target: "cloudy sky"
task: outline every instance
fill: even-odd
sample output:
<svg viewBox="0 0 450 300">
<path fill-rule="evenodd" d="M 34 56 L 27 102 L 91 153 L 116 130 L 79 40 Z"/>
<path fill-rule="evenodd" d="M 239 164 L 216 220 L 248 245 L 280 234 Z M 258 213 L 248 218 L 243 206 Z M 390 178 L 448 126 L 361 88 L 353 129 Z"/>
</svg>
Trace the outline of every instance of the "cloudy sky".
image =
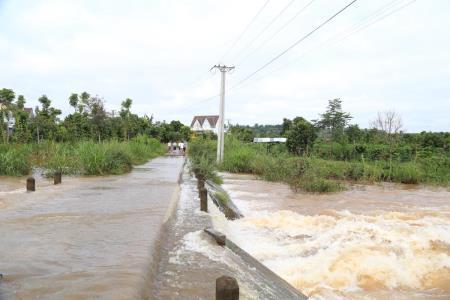
<svg viewBox="0 0 450 300">
<path fill-rule="evenodd" d="M 342 98 L 344 109 L 354 116 L 353 122 L 366 128 L 378 111 L 395 110 L 401 114 L 406 130 L 412 132 L 424 130 L 450 131 L 450 0 L 418 0 L 408 5 L 411 0 L 359 0 L 329 23 L 241 85 L 237 84 L 345 6 L 351 0 L 271 0 L 250 26 L 246 27 L 267 0 L 178 0 L 126 1 L 0 0 L 0 87 L 11 88 L 26 97 L 28 106 L 35 106 L 40 95 L 45 94 L 66 114 L 72 112 L 67 100 L 70 93 L 86 91 L 103 97 L 109 110 L 118 109 L 125 98 L 133 98 L 133 111 L 141 115 L 152 114 L 159 120 L 177 119 L 188 124 L 194 114 L 217 114 L 219 103 L 220 73 L 208 72 L 215 63 L 236 65 L 235 71 L 227 75 L 226 117 L 231 123 L 248 124 L 277 124 L 285 117 L 301 116 L 313 120 L 325 109 L 328 99 Z"/>
</svg>

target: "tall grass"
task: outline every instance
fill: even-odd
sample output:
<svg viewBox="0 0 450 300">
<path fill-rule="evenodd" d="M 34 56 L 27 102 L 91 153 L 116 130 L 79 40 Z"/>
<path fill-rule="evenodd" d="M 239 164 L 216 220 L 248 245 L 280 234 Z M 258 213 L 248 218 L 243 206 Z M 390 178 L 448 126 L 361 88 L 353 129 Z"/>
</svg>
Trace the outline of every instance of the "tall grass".
<svg viewBox="0 0 450 300">
<path fill-rule="evenodd" d="M 110 141 L 99 143 L 87 141 L 72 144 L 68 143 L 60 143 L 44 142 L 39 144 L 29 145 L 4 145 L 0 146 L 0 175 L 7 175 L 14 176 L 27 175 L 33 167 L 38 167 L 43 169 L 46 174 L 50 175 L 57 171 L 67 174 L 98 175 L 119 174 L 131 171 L 133 165 L 143 163 L 150 159 L 165 153 L 165 146 L 155 139 L 144 136 L 139 136 L 127 142 Z"/>
<path fill-rule="evenodd" d="M 449 182 L 450 164 L 448 159 L 442 159 L 433 163 L 429 161 L 407 162 L 394 162 L 391 172 L 388 161 L 380 160 L 376 161 L 354 160 L 350 161 L 325 159 L 315 156 L 295 156 L 279 150 L 275 153 L 265 145 L 246 143 L 228 137 L 225 146 L 225 155 L 223 163 L 216 167 L 220 170 L 235 173 L 248 173 L 257 175 L 266 180 L 284 182 L 290 184 L 293 189 L 311 192 L 332 192 L 341 190 L 345 188 L 344 182 L 348 181 L 371 182 L 387 181 L 412 184 L 423 183 L 433 183 L 448 186 Z M 216 157 L 211 141 L 200 140 L 195 143 L 195 150 L 192 154 L 198 165 L 202 163 L 212 168 L 216 165 L 214 159 L 205 162 L 205 157 Z M 201 152 L 201 156 L 196 155 Z"/>
<path fill-rule="evenodd" d="M 24 145 L 19 145 L 10 147 L 4 146 L 0 147 L 0 175 L 15 176 L 19 176 L 28 174 L 31 168 L 29 163 L 30 161 L 31 147 Z"/>
</svg>

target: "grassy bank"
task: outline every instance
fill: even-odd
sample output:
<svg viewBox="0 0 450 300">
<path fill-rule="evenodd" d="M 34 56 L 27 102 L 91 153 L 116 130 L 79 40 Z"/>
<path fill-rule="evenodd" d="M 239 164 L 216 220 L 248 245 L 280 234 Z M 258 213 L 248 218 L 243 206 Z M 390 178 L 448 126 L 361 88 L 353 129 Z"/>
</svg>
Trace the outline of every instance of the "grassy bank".
<svg viewBox="0 0 450 300">
<path fill-rule="evenodd" d="M 290 154 L 280 145 L 270 148 L 266 145 L 245 143 L 229 137 L 226 141 L 224 162 L 220 165 L 215 167 L 215 141 L 200 139 L 191 142 L 189 155 L 194 164 L 207 171 L 204 176 L 211 176 L 215 169 L 235 173 L 247 173 L 256 175 L 268 181 L 276 181 L 288 183 L 295 190 L 302 190 L 310 192 L 332 192 L 345 189 L 345 182 L 351 181 L 366 182 L 379 182 L 384 181 L 413 184 L 421 183 L 448 186 L 450 181 L 450 159 L 446 157 L 434 158 L 403 162 L 399 160 L 393 163 L 391 168 L 387 160 L 364 160 L 364 158 L 342 161 L 325 159 L 314 155 L 304 156 L 298 156 Z"/>
<path fill-rule="evenodd" d="M 88 141 L 76 143 L 63 143 L 45 142 L 38 144 L 26 144 L 4 145 L 0 145 L 0 175 L 17 176 L 25 175 L 29 174 L 32 168 L 38 167 L 43 169 L 45 173 L 51 174 L 58 170 L 66 174 L 98 175 L 119 174 L 125 173 L 131 170 L 133 165 L 140 164 L 154 157 L 164 154 L 165 150 L 165 146 L 155 139 L 144 136 L 139 136 L 127 142 L 111 141 L 99 143 Z"/>
</svg>

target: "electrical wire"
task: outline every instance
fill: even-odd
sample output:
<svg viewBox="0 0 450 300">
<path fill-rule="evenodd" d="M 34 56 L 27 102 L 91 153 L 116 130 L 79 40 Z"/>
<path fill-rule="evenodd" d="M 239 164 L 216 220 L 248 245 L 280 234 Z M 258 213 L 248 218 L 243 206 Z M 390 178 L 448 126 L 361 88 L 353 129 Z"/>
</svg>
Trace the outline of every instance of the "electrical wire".
<svg viewBox="0 0 450 300">
<path fill-rule="evenodd" d="M 263 41 L 260 45 L 255 48 L 249 53 L 242 58 L 237 62 L 236 61 L 236 65 L 239 65 L 242 61 L 247 59 L 248 57 L 252 55 L 265 45 L 281 32 L 283 30 L 299 16 L 316 0 L 312 0 L 305 5 L 290 19 L 285 23 L 267 39 Z"/>
<path fill-rule="evenodd" d="M 254 71 L 234 85 L 230 88 L 232 89 L 240 85 L 245 82 L 278 59 L 284 55 L 306 39 L 317 31 L 331 21 L 340 14 L 355 3 L 355 2 L 359 0 L 353 0 L 341 9 L 310 32 L 299 39 L 294 43 L 290 46 L 274 57 L 259 68 Z"/>
<path fill-rule="evenodd" d="M 334 37 L 327 40 L 323 43 L 316 47 L 310 49 L 304 52 L 299 56 L 294 59 L 297 60 L 307 54 L 328 45 L 334 45 L 371 26 L 374 24 L 379 22 L 397 12 L 405 8 L 415 2 L 417 0 L 412 0 L 401 6 L 393 10 L 386 12 L 386 10 L 400 3 L 396 3 L 403 0 L 394 0 L 385 5 L 376 11 L 365 17 L 357 24 L 346 30 L 338 34 Z M 289 61 L 289 62 L 271 72 L 264 74 L 252 82 L 256 82 L 268 76 L 278 72 L 287 67 L 292 65 L 293 61 Z M 234 88 L 234 91 L 238 90 L 248 85 L 248 83 Z M 370 20 L 378 16 L 380 16 L 369 23 L 365 23 L 365 21 Z M 336 40 L 336 37 L 340 37 L 343 36 L 343 38 Z M 228 92 L 232 89 L 230 88 L 227 92 Z"/>
<path fill-rule="evenodd" d="M 219 62 L 223 60 L 235 47 L 237 44 L 242 38 L 254 22 L 257 18 L 262 12 L 269 2 L 271 0 L 266 0 L 264 4 L 262 6 L 240 34 L 238 36 L 232 44 L 222 56 L 219 60 Z"/>
<path fill-rule="evenodd" d="M 284 6 L 282 10 L 262 29 L 253 39 L 232 58 L 231 61 L 237 60 L 246 50 L 248 48 L 262 35 L 267 31 L 282 14 L 297 0 L 291 0 L 288 4 Z"/>
</svg>

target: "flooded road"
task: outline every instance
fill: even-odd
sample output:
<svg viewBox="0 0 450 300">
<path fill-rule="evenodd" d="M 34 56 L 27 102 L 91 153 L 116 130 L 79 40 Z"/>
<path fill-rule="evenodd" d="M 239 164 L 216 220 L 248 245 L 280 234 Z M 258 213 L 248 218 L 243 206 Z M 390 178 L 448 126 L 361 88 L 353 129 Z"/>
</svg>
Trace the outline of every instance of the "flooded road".
<svg viewBox="0 0 450 300">
<path fill-rule="evenodd" d="M 269 278 L 266 278 L 245 261 L 228 249 L 220 246 L 202 230 L 212 226 L 211 217 L 222 215 L 212 202 L 208 202 L 208 213 L 200 212 L 200 201 L 198 197 L 197 182 L 189 173 L 186 167 L 180 189 L 180 197 L 176 213 L 168 225 L 168 229 L 165 233 L 165 241 L 161 247 L 160 260 L 158 265 L 150 299 L 180 299 L 184 300 L 215 299 L 215 279 L 226 274 L 237 279 L 240 289 L 240 299 L 245 300 L 249 299 L 284 300 L 297 299 L 268 282 Z"/>
<path fill-rule="evenodd" d="M 0 272 L 4 276 L 0 284 L 0 299 L 141 299 L 150 293 L 151 269 L 155 249 L 160 241 L 161 226 L 168 221 L 168 215 L 178 198 L 178 179 L 184 160 L 180 157 L 164 157 L 155 159 L 134 169 L 130 174 L 118 176 L 83 178 L 63 178 L 63 185 L 54 186 L 43 180 L 38 182 L 37 191 L 33 193 L 24 192 L 24 179 L 0 179 Z"/>
<path fill-rule="evenodd" d="M 294 193 L 286 185 L 261 181 L 250 176 L 225 174 L 224 187 L 246 218 L 234 221 L 227 221 L 218 215 L 214 219 L 215 227 L 224 232 L 235 242 L 293 285 L 314 299 L 450 299 L 450 192 L 442 188 L 425 188 L 402 185 L 354 185 L 350 190 L 340 193 L 321 195 Z"/>
</svg>

